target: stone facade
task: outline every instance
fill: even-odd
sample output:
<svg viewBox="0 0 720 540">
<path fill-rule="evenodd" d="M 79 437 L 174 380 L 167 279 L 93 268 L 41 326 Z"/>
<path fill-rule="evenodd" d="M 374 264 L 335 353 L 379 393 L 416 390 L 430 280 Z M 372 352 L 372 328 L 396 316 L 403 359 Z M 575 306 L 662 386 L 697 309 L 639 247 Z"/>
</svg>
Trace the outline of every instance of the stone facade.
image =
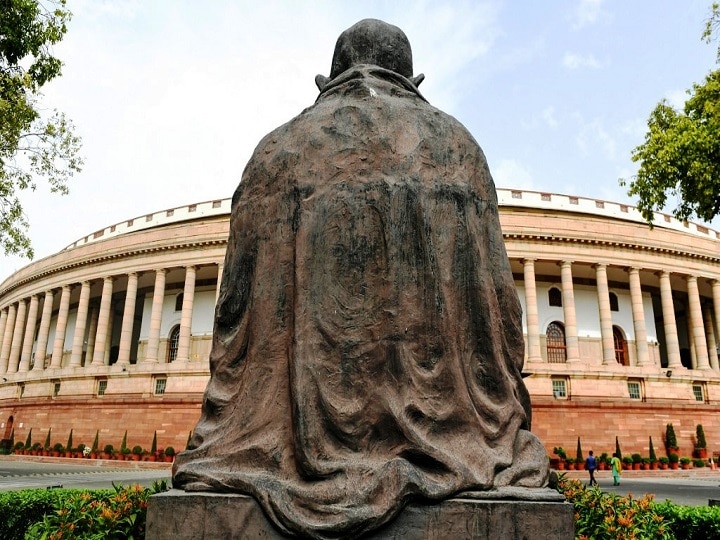
<svg viewBox="0 0 720 540">
<path fill-rule="evenodd" d="M 523 308 L 526 343 L 525 381 L 533 399 L 533 428 L 550 452 L 555 445 L 572 451 L 579 436 L 585 450 L 613 452 L 616 435 L 624 452 L 647 454 L 650 435 L 661 454 L 665 424 L 673 422 L 683 456 L 691 454 L 696 424 L 703 424 L 711 452 L 720 450 L 720 421 L 716 420 L 720 394 L 720 369 L 717 352 L 720 316 L 720 240 L 716 231 L 658 214 L 651 230 L 632 206 L 562 195 L 499 189 L 500 215 L 505 241 Z M 54 442 L 64 443 L 71 428 L 75 442 L 91 443 L 98 430 L 101 444 L 118 445 L 126 429 L 129 445 L 149 446 L 155 431 L 160 445 L 182 448 L 197 419 L 207 378 L 214 306 L 227 241 L 230 200 L 200 203 L 141 216 L 88 235 L 59 252 L 27 266 L 0 283 L 0 435 L 23 442 L 32 427 L 34 441 L 42 441 L 51 427 Z"/>
</svg>

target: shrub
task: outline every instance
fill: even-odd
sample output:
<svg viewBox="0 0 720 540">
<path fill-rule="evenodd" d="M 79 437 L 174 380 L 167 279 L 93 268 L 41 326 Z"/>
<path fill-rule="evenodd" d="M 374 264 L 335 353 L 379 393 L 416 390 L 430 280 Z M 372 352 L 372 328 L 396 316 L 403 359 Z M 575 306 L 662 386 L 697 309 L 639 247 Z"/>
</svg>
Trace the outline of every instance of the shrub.
<svg viewBox="0 0 720 540">
<path fill-rule="evenodd" d="M 560 459 L 565 460 L 567 459 L 567 455 L 563 447 L 554 447 L 553 452 L 553 453 L 557 455 Z"/>
<path fill-rule="evenodd" d="M 96 430 L 96 434 L 91 448 L 92 452 L 97 452 L 97 451 L 99 447 L 99 430 Z"/>
<path fill-rule="evenodd" d="M 584 456 L 582 452 L 580 437 L 578 437 L 577 441 L 576 458 L 576 462 L 580 463 L 584 461 Z"/>
<path fill-rule="evenodd" d="M 671 452 L 668 457 L 669 463 L 678 463 L 679 459 L 679 455 L 677 453 Z"/>
<path fill-rule="evenodd" d="M 150 453 L 152 454 L 156 454 L 157 452 L 157 435 L 156 431 L 154 431 L 153 440 L 152 440 Z"/>
<path fill-rule="evenodd" d="M 659 458 L 659 462 L 662 464 L 669 464 L 669 458 L 666 456 L 662 456 Z"/>
<path fill-rule="evenodd" d="M 633 458 L 629 456 L 624 456 L 621 461 L 625 464 L 628 465 L 632 465 L 633 461 Z"/>
<path fill-rule="evenodd" d="M 114 449 L 113 445 L 109 444 L 106 444 L 104 448 L 104 453 L 108 454 L 112 454 L 114 453 Z"/>
<path fill-rule="evenodd" d="M 650 462 L 656 462 L 657 458 L 655 450 L 653 445 L 652 436 L 650 436 L 649 439 L 649 454 Z"/>
<path fill-rule="evenodd" d="M 127 430 L 126 430 L 123 437 L 120 447 L 120 450 L 123 454 L 124 452 L 124 451 L 127 447 Z"/>
<path fill-rule="evenodd" d="M 143 450 L 141 446 L 139 445 L 137 445 L 133 447 L 132 452 L 133 454 L 140 455 L 143 453 Z"/>
<path fill-rule="evenodd" d="M 695 449 L 706 449 L 707 445 L 703 428 L 701 424 L 696 425 L 696 438 Z"/>
<path fill-rule="evenodd" d="M 617 457 L 618 457 L 621 461 L 623 457 L 621 451 L 618 437 L 616 435 L 616 448 L 615 453 Z"/>
<path fill-rule="evenodd" d="M 703 506 L 693 507 L 677 505 L 667 502 L 654 504 L 654 511 L 668 523 L 673 538 L 680 540 L 720 540 L 720 506 Z"/>
<path fill-rule="evenodd" d="M 671 448 L 672 449 L 676 449 L 678 448 L 676 435 L 672 423 L 668 423 L 666 427 L 665 444 L 669 452 Z"/>
<path fill-rule="evenodd" d="M 683 457 L 679 459 L 681 465 L 686 465 L 690 464 L 691 460 L 691 459 L 687 457 Z"/>
<path fill-rule="evenodd" d="M 698 458 L 693 460 L 693 466 L 698 468 L 702 468 L 706 466 L 705 460 L 701 458 Z"/>
<path fill-rule="evenodd" d="M 27 449 L 33 448 L 32 447 L 32 428 L 31 428 L 28 433 L 25 443 L 24 447 Z"/>
<path fill-rule="evenodd" d="M 171 457 L 175 455 L 175 451 L 174 447 L 170 446 L 167 446 L 165 450 L 165 455 L 170 456 L 172 456 Z"/>
<path fill-rule="evenodd" d="M 67 451 L 73 451 L 73 429 L 71 429 L 67 442 L 66 447 Z"/>
<path fill-rule="evenodd" d="M 49 428 L 48 431 L 43 448 L 46 450 L 50 450 L 51 446 L 51 428 Z"/>
<path fill-rule="evenodd" d="M 57 452 L 64 452 L 64 448 L 61 443 L 57 443 L 53 446 L 53 450 Z"/>
<path fill-rule="evenodd" d="M 4 540 L 23 540 L 27 530 L 32 524 L 42 520 L 43 516 L 51 512 L 56 508 L 61 508 L 68 494 L 75 490 L 28 490 L 0 492 L 0 537 Z"/>
<path fill-rule="evenodd" d="M 641 454 L 637 453 L 633 453 L 631 456 L 631 459 L 633 464 L 637 464 L 642 463 L 642 458 Z"/>
</svg>

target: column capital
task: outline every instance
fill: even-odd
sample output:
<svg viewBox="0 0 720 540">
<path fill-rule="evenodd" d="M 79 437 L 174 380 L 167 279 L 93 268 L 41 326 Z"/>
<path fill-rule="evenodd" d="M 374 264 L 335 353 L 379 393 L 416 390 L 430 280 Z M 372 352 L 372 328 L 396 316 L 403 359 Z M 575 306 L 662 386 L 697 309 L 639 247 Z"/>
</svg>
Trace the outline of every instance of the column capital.
<svg viewBox="0 0 720 540">
<path fill-rule="evenodd" d="M 607 269 L 608 265 L 607 263 L 595 263 L 591 266 L 595 269 L 603 268 Z"/>
<path fill-rule="evenodd" d="M 526 264 L 531 264 L 537 261 L 537 258 L 525 257 L 521 259 L 523 263 L 523 264 L 528 265 Z M 223 264 L 221 263 L 220 263 L 221 265 Z"/>
</svg>

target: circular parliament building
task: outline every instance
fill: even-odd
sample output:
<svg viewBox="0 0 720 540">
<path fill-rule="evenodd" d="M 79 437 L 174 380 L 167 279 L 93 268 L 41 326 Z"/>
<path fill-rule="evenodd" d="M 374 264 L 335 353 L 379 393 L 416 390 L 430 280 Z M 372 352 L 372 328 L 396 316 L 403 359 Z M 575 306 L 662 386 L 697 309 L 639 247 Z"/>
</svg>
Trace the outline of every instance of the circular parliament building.
<svg viewBox="0 0 720 540">
<path fill-rule="evenodd" d="M 657 213 L 651 230 L 633 206 L 557 194 L 499 189 L 500 220 L 522 308 L 526 348 L 523 374 L 533 403 L 532 428 L 551 454 L 555 445 L 574 449 L 579 436 L 584 449 L 614 452 L 616 436 L 624 453 L 648 454 L 650 436 L 661 449 L 667 423 L 673 423 L 682 455 L 690 456 L 695 443 L 696 426 L 702 423 L 710 451 L 720 450 L 720 369 L 717 349 L 720 338 L 720 232 Z M 158 446 L 183 449 L 200 413 L 203 392 L 207 383 L 214 311 L 227 243 L 231 200 L 225 199 L 188 205 L 130 219 L 87 235 L 55 254 L 24 267 L 0 284 L 0 438 L 24 441 L 31 429 L 34 441 L 42 441 L 51 430 L 53 441 L 64 443 L 72 429 L 74 442 L 90 445 L 97 433 L 100 445 L 119 445 L 126 431 L 128 448 L 138 444 L 148 449 L 155 433 Z"/>
</svg>

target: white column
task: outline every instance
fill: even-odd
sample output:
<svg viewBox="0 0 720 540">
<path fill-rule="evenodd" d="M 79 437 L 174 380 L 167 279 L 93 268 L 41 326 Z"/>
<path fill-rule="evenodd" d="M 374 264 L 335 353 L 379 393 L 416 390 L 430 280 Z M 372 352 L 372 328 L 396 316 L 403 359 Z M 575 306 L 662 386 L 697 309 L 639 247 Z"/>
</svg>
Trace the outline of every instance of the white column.
<svg viewBox="0 0 720 540">
<path fill-rule="evenodd" d="M 536 282 L 534 266 L 534 259 L 523 259 L 524 275 L 524 285 L 526 305 L 526 318 L 528 345 L 528 362 L 542 362 L 539 331 L 538 312 Z"/>
<path fill-rule="evenodd" d="M 21 354 L 20 359 L 19 372 L 25 372 L 29 371 L 30 361 L 32 353 L 32 348 L 35 337 L 35 332 L 39 303 L 39 299 L 37 295 L 33 295 L 30 299 L 30 301 Z"/>
<path fill-rule="evenodd" d="M 664 326 L 665 337 L 669 368 L 681 368 L 682 366 L 679 348 L 679 344 L 671 285 L 669 272 L 663 271 L 659 274 L 660 280 L 661 298 Z"/>
<path fill-rule="evenodd" d="M 713 280 L 711 283 L 712 287 L 713 301 L 713 305 L 715 324 L 715 334 L 719 340 L 720 338 L 720 280 Z M 714 368 L 716 369 L 720 369 L 720 366 Z"/>
<path fill-rule="evenodd" d="M 17 312 L 17 308 L 15 304 L 11 304 L 8 309 L 8 313 L 2 341 L 2 346 L 0 350 L 0 373 L 4 373 L 8 371 L 8 365 L 16 316 Z"/>
<path fill-rule="evenodd" d="M 638 365 L 643 366 L 651 364 L 649 353 L 643 301 L 641 285 L 639 273 L 639 268 L 633 267 L 628 270 L 631 298 L 631 303 Z"/>
<path fill-rule="evenodd" d="M 609 295 L 609 288 L 607 278 L 607 268 L 605 264 L 598 264 L 595 266 L 596 272 L 596 278 L 601 336 L 603 360 L 603 365 L 610 365 L 615 362 L 615 351 L 612 324 L 612 318 Z"/>
<path fill-rule="evenodd" d="M 575 306 L 572 276 L 572 261 L 562 261 L 561 266 L 561 272 L 563 307 L 567 358 L 567 362 L 579 361 L 580 359 Z"/>
<path fill-rule="evenodd" d="M 99 314 L 99 309 L 97 304 L 93 303 L 89 308 L 89 324 L 87 334 L 87 341 L 84 366 L 92 365 L 92 363 L 94 352 Z"/>
<path fill-rule="evenodd" d="M 26 298 L 19 301 L 16 317 L 15 326 L 13 333 L 11 350 L 7 372 L 9 373 L 13 373 L 18 371 L 20 355 L 21 354 L 23 337 L 26 322 L 27 302 Z"/>
<path fill-rule="evenodd" d="M 690 318 L 695 351 L 697 356 L 697 369 L 710 369 L 706 337 L 704 328 L 702 312 L 698 287 L 696 276 L 687 276 L 688 293 L 690 312 Z"/>
<path fill-rule="evenodd" d="M 707 338 L 708 342 L 707 342 L 709 362 L 711 369 L 716 370 L 718 369 L 718 364 L 717 345 L 714 328 L 712 317 L 712 310 L 709 305 L 705 305 L 703 308 L 704 325 L 706 330 Z"/>
<path fill-rule="evenodd" d="M 159 339 L 162 319 L 162 313 L 165 291 L 166 269 L 158 269 L 156 272 L 153 296 L 150 322 L 147 349 L 145 361 L 154 363 L 158 362 Z"/>
<path fill-rule="evenodd" d="M 221 263 L 218 263 L 218 271 L 216 289 L 216 302 L 219 297 L 222 281 L 223 274 L 224 270 L 224 266 L 223 262 L 219 262 Z"/>
<path fill-rule="evenodd" d="M 103 281 L 103 285 L 95 342 L 93 353 L 92 365 L 102 366 L 104 363 L 105 352 L 108 334 L 113 285 L 113 277 L 105 277 Z"/>
<path fill-rule="evenodd" d="M 69 367 L 80 367 L 82 363 L 82 356 L 85 337 L 85 332 L 87 325 L 88 312 L 90 292 L 90 281 L 82 281 L 80 295 L 77 312 L 76 322 Z"/>
<path fill-rule="evenodd" d="M 47 348 L 52 315 L 52 309 L 54 297 L 53 290 L 46 291 L 43 303 L 43 308 L 40 325 L 38 333 L 38 338 L 35 355 L 35 361 L 33 370 L 42 371 L 45 366 L 45 361 L 47 354 Z"/>
<path fill-rule="evenodd" d="M 62 359 L 64 351 L 65 335 L 67 326 L 71 289 L 70 285 L 63 285 L 62 290 L 60 304 L 56 326 L 55 336 L 50 368 L 62 368 Z"/>
<path fill-rule="evenodd" d="M 128 281 L 122 323 L 120 340 L 118 354 L 118 364 L 130 364 L 130 356 L 134 317 L 138 283 L 138 274 L 134 272 L 128 273 Z"/>
<path fill-rule="evenodd" d="M 190 361 L 191 328 L 195 287 L 196 269 L 193 265 L 186 268 L 186 275 L 183 296 L 183 303 L 182 307 L 180 329 L 177 358 L 178 361 Z"/>
<path fill-rule="evenodd" d="M 0 358 L 1 356 L 2 343 L 8 317 L 8 308 L 3 308 L 0 312 Z M 0 374 L 5 373 L 7 366 L 2 364 L 0 361 Z"/>
</svg>

